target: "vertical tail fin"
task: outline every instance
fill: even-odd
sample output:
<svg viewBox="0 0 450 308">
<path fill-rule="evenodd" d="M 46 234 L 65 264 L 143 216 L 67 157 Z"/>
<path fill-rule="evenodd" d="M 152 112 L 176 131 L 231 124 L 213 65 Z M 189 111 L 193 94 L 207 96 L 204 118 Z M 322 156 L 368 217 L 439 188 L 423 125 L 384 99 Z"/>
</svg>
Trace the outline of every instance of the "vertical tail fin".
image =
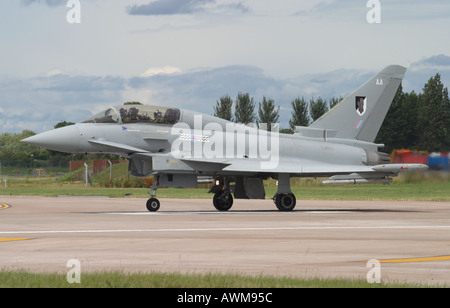
<svg viewBox="0 0 450 308">
<path fill-rule="evenodd" d="M 392 65 L 387 67 L 338 104 L 327 113 L 310 125 L 311 128 L 328 129 L 332 129 L 337 131 L 336 138 L 355 139 L 369 142 L 373 142 L 376 137 L 406 71 L 406 68 L 396 65 Z"/>
</svg>

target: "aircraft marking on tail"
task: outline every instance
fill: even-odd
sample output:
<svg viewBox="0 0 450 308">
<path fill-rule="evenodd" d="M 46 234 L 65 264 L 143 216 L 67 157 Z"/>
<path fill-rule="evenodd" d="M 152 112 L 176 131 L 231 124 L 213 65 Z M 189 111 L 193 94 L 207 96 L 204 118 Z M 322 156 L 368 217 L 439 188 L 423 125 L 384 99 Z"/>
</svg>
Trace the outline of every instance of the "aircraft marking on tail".
<svg viewBox="0 0 450 308">
<path fill-rule="evenodd" d="M 364 121 L 362 120 L 358 120 L 354 126 L 353 128 L 358 129 L 359 129 L 362 124 Z"/>
<path fill-rule="evenodd" d="M 356 96 L 355 101 L 355 108 L 358 114 L 358 115 L 363 116 L 367 108 L 367 97 L 365 96 Z"/>
</svg>

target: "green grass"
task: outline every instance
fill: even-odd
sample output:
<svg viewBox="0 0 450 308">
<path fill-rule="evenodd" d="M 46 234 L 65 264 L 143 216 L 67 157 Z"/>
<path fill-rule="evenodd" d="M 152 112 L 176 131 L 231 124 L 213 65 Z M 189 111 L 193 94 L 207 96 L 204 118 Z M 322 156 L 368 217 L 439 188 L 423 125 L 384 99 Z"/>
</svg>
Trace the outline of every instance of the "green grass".
<svg viewBox="0 0 450 308">
<path fill-rule="evenodd" d="M 298 200 L 394 200 L 398 201 L 402 200 L 413 201 L 435 201 L 450 202 L 450 183 L 446 182 L 436 183 L 409 183 L 395 182 L 389 185 L 359 185 L 337 186 L 324 186 L 320 184 L 298 185 L 292 185 L 292 191 Z M 61 195 L 76 196 L 105 196 L 113 198 L 133 197 L 142 198 L 148 198 L 148 189 L 144 188 L 117 188 L 87 187 L 82 183 L 66 184 L 47 182 L 18 183 L 10 181 L 7 189 L 2 184 L 0 187 L 0 195 L 44 196 L 49 197 L 53 197 Z M 160 188 L 157 192 L 157 198 L 188 198 L 211 199 L 212 195 L 208 194 L 209 188 L 203 188 L 191 189 L 185 188 Z M 277 187 L 273 183 L 269 183 L 265 186 L 267 199 L 272 198 L 276 191 Z"/>
<path fill-rule="evenodd" d="M 0 288 L 185 288 L 188 286 L 190 288 L 397 288 L 401 287 L 408 288 L 437 287 L 428 285 L 396 282 L 392 283 L 370 284 L 364 280 L 348 279 L 327 279 L 317 278 L 305 279 L 289 277 L 259 276 L 249 276 L 234 274 L 221 274 L 217 273 L 199 274 L 159 273 L 155 272 L 149 273 L 126 273 L 115 271 L 115 272 L 81 273 L 81 284 L 69 284 L 66 278 L 66 274 L 52 273 L 32 273 L 24 271 L 14 272 L 4 271 L 0 271 Z"/>
<path fill-rule="evenodd" d="M 128 197 L 145 198 L 149 197 L 148 193 L 148 189 L 142 188 L 118 188 L 84 187 L 84 185 L 74 184 L 59 186 L 55 185 L 51 186 L 14 186 L 6 188 L 0 188 L 0 195 L 23 196 L 42 196 L 46 197 L 67 196 L 104 196 L 112 198 L 121 198 Z M 159 188 L 157 196 L 161 198 L 212 198 L 212 195 L 208 194 L 208 189 L 193 189 L 171 188 Z"/>
</svg>

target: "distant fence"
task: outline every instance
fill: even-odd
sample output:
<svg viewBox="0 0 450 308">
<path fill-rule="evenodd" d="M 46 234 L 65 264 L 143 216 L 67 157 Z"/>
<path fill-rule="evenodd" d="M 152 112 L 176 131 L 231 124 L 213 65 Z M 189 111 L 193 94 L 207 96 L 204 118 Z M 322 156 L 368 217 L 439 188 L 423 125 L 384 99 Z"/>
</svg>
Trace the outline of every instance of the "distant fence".
<svg viewBox="0 0 450 308">
<path fill-rule="evenodd" d="M 113 165 L 116 164 L 125 163 L 128 161 L 124 160 L 115 160 L 99 159 L 95 159 L 91 161 L 70 161 L 70 172 L 72 172 L 79 169 L 84 167 L 84 163 L 90 164 L 92 161 L 92 173 L 95 174 L 109 167 L 109 160 Z"/>
</svg>

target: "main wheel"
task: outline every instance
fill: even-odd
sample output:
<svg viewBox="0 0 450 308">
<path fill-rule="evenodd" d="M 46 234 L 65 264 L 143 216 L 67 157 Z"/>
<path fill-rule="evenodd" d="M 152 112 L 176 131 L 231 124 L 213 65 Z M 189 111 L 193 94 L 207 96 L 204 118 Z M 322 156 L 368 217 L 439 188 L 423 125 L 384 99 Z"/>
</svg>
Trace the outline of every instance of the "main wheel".
<svg viewBox="0 0 450 308">
<path fill-rule="evenodd" d="M 295 208 L 296 204 L 296 200 L 295 196 L 291 193 L 286 193 L 284 194 L 277 194 L 275 197 L 275 203 L 279 211 L 291 211 Z"/>
<path fill-rule="evenodd" d="M 233 203 L 233 198 L 230 192 L 218 191 L 220 192 L 215 193 L 213 200 L 214 207 L 218 210 L 221 211 L 227 211 L 232 207 Z"/>
<path fill-rule="evenodd" d="M 147 201 L 146 206 L 149 212 L 155 212 L 159 210 L 160 206 L 160 203 L 158 199 L 154 198 L 151 198 Z"/>
</svg>

